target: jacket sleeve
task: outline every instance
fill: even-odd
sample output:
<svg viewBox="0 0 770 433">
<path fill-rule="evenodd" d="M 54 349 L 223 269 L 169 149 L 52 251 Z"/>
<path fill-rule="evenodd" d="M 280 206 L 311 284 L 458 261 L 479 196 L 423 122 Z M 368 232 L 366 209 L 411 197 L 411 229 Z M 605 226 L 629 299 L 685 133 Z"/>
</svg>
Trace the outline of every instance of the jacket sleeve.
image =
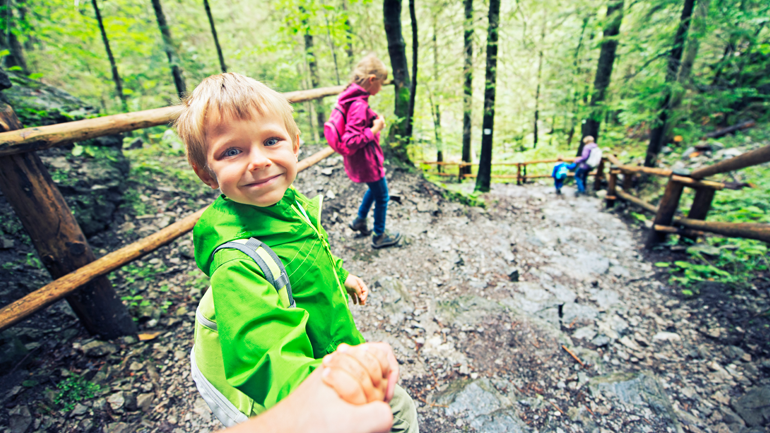
<svg viewBox="0 0 770 433">
<path fill-rule="evenodd" d="M 589 157 L 592 149 L 587 146 L 585 146 L 582 153 L 580 157 L 575 160 L 574 163 L 576 165 L 583 163 L 588 160 Z"/>
<path fill-rule="evenodd" d="M 219 336 L 227 382 L 267 408 L 272 407 L 300 385 L 321 363 L 322 359 L 314 359 L 312 346 L 306 331 L 306 323 L 309 317 L 308 312 L 301 308 L 288 309 L 281 306 L 277 292 L 265 279 L 257 266 L 249 259 L 235 259 L 222 264 L 213 274 L 211 280 Z"/>
<path fill-rule="evenodd" d="M 370 143 L 375 141 L 375 137 L 367 123 L 367 112 L 368 106 L 365 102 L 354 101 L 349 107 L 346 116 L 346 125 L 342 140 L 346 147 L 353 153 Z"/>
<path fill-rule="evenodd" d="M 334 262 L 335 269 L 339 278 L 344 287 L 344 284 L 349 274 L 349 272 L 343 268 L 343 260 L 332 254 Z"/>
</svg>

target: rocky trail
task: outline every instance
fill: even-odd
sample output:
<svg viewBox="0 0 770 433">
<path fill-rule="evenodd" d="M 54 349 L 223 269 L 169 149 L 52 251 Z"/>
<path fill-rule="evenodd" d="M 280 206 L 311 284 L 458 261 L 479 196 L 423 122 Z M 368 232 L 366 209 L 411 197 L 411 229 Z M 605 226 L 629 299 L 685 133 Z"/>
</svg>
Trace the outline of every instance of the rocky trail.
<svg viewBox="0 0 770 433">
<path fill-rule="evenodd" d="M 608 213 L 598 197 L 576 197 L 569 187 L 558 197 L 548 185 L 496 185 L 486 197 L 487 210 L 445 200 L 439 189 L 416 174 L 395 170 L 387 174 L 392 198 L 387 225 L 406 236 L 399 247 L 373 251 L 368 237 L 356 237 L 347 227 L 366 187 L 348 182 L 339 157 L 332 157 L 300 174 L 295 186 L 306 195 L 325 194 L 324 225 L 329 233 L 333 251 L 345 260 L 346 268 L 370 284 L 371 300 L 368 306 L 351 306 L 358 326 L 368 340 L 390 342 L 402 364 L 401 383 L 417 401 L 423 432 L 770 432 L 770 362 L 767 344 L 768 322 L 762 312 L 768 308 L 770 288 L 754 286 L 751 293 L 730 293 L 719 287 L 704 286 L 701 297 L 685 300 L 666 284 L 667 276 L 642 248 L 641 233 L 625 221 L 621 208 Z M 157 432 L 209 432 L 221 428 L 197 393 L 188 371 L 194 312 L 206 282 L 193 262 L 191 235 L 185 236 L 116 274 L 112 279 L 122 296 L 142 296 L 132 301 L 144 341 L 128 338 L 104 343 L 87 336 L 63 301 L 12 329 L 14 346 L 25 355 L 21 362 L 10 364 L 0 380 L 0 431 Z M 148 202 L 156 203 L 160 213 L 122 220 L 100 237 L 106 251 L 150 233 L 208 202 L 185 199 L 185 192 L 163 183 L 139 191 Z M 80 390 L 62 398 L 61 382 Z M 88 394 L 88 385 L 78 377 L 99 385 Z M 5 297 L 17 287 L 2 286 Z M 74 395 L 94 395 L 78 401 Z"/>
</svg>

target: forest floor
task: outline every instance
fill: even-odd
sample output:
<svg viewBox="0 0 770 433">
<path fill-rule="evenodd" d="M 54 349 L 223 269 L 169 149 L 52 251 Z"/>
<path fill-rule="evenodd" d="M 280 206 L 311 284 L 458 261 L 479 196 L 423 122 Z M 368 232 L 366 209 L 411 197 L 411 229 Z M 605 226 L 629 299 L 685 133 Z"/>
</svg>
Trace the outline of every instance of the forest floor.
<svg viewBox="0 0 770 433">
<path fill-rule="evenodd" d="M 699 297 L 683 298 L 666 283 L 668 274 L 651 264 L 678 252 L 666 250 L 649 253 L 642 249 L 643 232 L 627 221 L 622 205 L 608 212 L 598 197 L 576 196 L 570 186 L 558 197 L 550 186 L 495 184 L 485 199 L 487 210 L 445 200 L 441 190 L 417 174 L 396 169 L 387 173 L 392 199 L 388 215 L 388 227 L 405 235 L 400 247 L 373 251 L 368 237 L 357 237 L 347 228 L 366 187 L 348 182 L 339 157 L 334 156 L 300 174 L 295 184 L 306 196 L 326 195 L 323 219 L 334 253 L 344 259 L 346 269 L 364 279 L 371 289 L 369 306 L 350 306 L 366 340 L 390 342 L 401 363 L 401 383 L 418 404 L 421 431 L 544 432 L 767 432 L 770 415 L 770 356 L 766 342 L 770 286 L 759 282 L 747 292 L 736 292 L 720 285 L 703 286 Z M 114 274 L 112 281 L 138 318 L 145 342 L 129 338 L 103 343 L 88 336 L 64 301 L 12 328 L 30 354 L 0 379 L 0 431 L 208 432 L 222 428 L 198 394 L 188 371 L 195 309 L 207 282 L 192 261 L 192 235 L 186 235 Z M 172 178 L 157 177 L 155 183 L 137 186 L 140 198 L 158 212 L 136 218 L 128 213 L 95 243 L 111 250 L 148 234 L 212 201 L 212 193 L 196 198 L 175 186 Z M 20 245 L 21 258 L 31 246 Z"/>
</svg>

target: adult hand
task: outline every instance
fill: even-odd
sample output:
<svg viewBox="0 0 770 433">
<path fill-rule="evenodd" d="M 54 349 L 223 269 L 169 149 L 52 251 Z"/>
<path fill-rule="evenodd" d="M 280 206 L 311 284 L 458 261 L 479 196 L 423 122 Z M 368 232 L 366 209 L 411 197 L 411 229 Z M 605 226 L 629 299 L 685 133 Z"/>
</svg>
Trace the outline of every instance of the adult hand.
<svg viewBox="0 0 770 433">
<path fill-rule="evenodd" d="M 315 433 L 386 433 L 390 431 L 393 419 L 390 407 L 385 402 L 374 402 L 358 406 L 344 402 L 333 389 L 325 385 L 322 380 L 323 368 L 317 368 L 295 391 L 267 412 L 220 433 L 254 433 L 265 432 L 288 433 L 305 433 L 311 431 Z"/>
<path fill-rule="evenodd" d="M 340 397 L 346 402 L 358 405 L 376 401 L 385 401 L 391 370 L 390 362 L 387 352 L 381 348 L 366 343 L 356 346 L 352 346 L 342 343 L 335 352 L 324 357 L 323 364 L 324 371 L 322 375 L 325 384 L 335 389 Z"/>
<path fill-rule="evenodd" d="M 371 129 L 373 134 L 375 134 L 379 132 L 386 127 L 385 122 L 383 118 L 379 116 L 378 117 L 374 119 L 373 125 Z"/>
</svg>

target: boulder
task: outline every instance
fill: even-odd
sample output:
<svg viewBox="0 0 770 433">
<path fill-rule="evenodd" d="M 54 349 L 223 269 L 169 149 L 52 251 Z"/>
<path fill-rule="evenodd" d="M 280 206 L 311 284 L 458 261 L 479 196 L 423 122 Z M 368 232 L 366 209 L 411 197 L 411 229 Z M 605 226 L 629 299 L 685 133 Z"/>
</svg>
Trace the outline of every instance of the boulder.
<svg viewBox="0 0 770 433">
<path fill-rule="evenodd" d="M 749 426 L 754 427 L 765 426 L 770 425 L 770 386 L 752 388 L 741 397 L 736 399 L 732 399 L 732 407 L 743 419 Z"/>
<path fill-rule="evenodd" d="M 376 297 L 381 303 L 381 307 L 383 311 L 388 317 L 391 324 L 394 325 L 403 321 L 405 316 L 414 312 L 414 306 L 411 295 L 407 289 L 399 280 L 388 277 L 384 277 L 377 281 L 372 288 L 372 292 L 376 293 Z"/>
<path fill-rule="evenodd" d="M 484 378 L 473 381 L 461 380 L 450 383 L 446 389 L 439 393 L 435 400 L 439 404 L 446 406 L 445 412 L 446 416 L 453 416 L 466 422 L 477 431 L 490 432 L 527 432 L 531 431 L 528 427 L 518 416 L 509 398 L 500 394 L 488 379 Z"/>
</svg>

